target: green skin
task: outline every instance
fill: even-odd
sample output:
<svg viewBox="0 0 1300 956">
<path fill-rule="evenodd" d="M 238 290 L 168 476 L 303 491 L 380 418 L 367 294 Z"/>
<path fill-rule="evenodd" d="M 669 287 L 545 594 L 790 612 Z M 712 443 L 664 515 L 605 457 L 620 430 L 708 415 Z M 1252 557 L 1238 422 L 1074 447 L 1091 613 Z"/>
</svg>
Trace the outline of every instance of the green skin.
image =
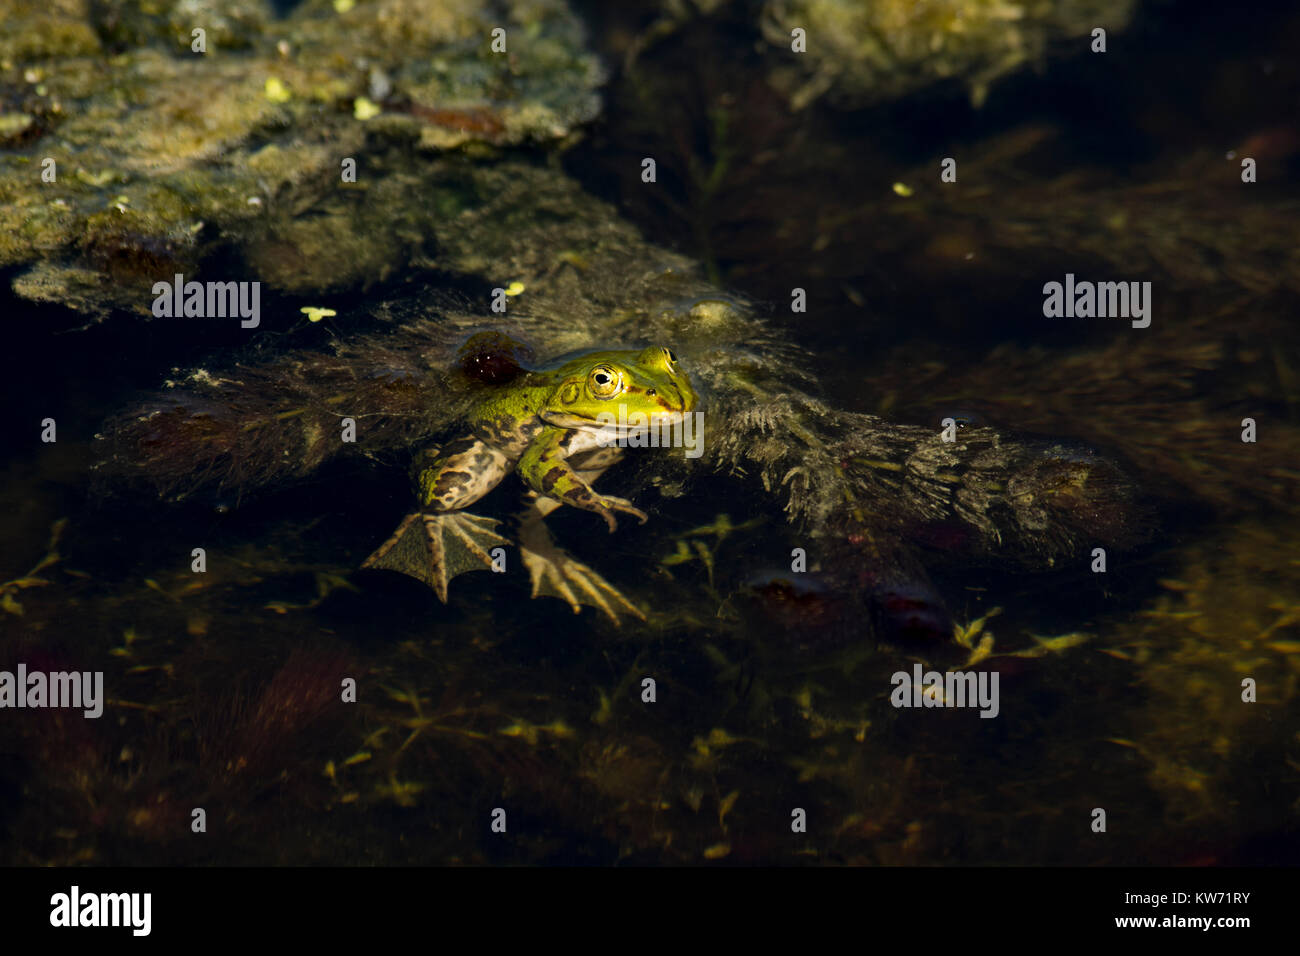
<svg viewBox="0 0 1300 956">
<path fill-rule="evenodd" d="M 651 347 L 642 350 L 588 352 L 552 370 L 531 372 L 477 405 L 469 415 L 470 433 L 437 450 L 430 461 L 417 461 L 413 470 L 420 502 L 425 512 L 449 512 L 464 509 L 492 490 L 513 467 L 528 486 L 540 496 L 602 515 L 612 533 L 616 528 L 615 511 L 632 514 L 644 522 L 647 516 L 624 499 L 597 494 L 568 459 L 579 459 L 583 474 L 594 475 L 617 459 L 618 447 L 600 447 L 602 432 L 606 438 L 619 434 L 617 427 L 603 425 L 598 416 L 619 418 L 622 405 L 624 421 L 639 414 L 661 416 L 657 421 L 676 421 L 695 409 L 698 397 L 668 348 Z"/>
</svg>

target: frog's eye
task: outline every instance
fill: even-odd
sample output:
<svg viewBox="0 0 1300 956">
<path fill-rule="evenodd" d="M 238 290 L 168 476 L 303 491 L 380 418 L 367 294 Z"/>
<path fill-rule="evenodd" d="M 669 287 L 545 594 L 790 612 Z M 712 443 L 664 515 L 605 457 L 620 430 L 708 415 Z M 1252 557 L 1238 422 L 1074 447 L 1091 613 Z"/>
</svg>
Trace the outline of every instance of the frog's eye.
<svg viewBox="0 0 1300 956">
<path fill-rule="evenodd" d="M 593 368 L 589 374 L 589 386 L 593 395 L 598 398 L 606 398 L 611 397 L 619 391 L 620 385 L 619 377 L 612 367 L 605 365 L 598 365 Z"/>
<path fill-rule="evenodd" d="M 675 355 L 669 348 L 664 348 L 663 352 L 669 364 L 675 364 L 677 360 Z"/>
</svg>

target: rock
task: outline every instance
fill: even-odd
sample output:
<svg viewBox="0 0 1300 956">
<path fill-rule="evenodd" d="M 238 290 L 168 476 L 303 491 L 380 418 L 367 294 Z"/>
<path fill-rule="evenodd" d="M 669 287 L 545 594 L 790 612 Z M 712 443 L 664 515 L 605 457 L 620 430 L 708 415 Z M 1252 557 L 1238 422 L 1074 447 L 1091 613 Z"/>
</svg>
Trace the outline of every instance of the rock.
<svg viewBox="0 0 1300 956">
<path fill-rule="evenodd" d="M 382 0 L 337 11 L 331 3 L 305 2 L 282 20 L 258 0 L 226 4 L 181 0 L 175 3 L 9 4 L 0 56 L 0 101 L 19 105 L 0 121 L 0 267 L 22 266 L 14 290 L 101 317 L 115 308 L 147 314 L 152 283 L 179 271 L 198 274 L 219 255 L 243 260 L 248 273 L 234 278 L 260 280 L 287 290 L 365 286 L 399 266 L 440 213 L 413 200 L 396 177 L 409 162 L 412 144 L 421 150 L 416 166 L 436 167 L 444 151 L 480 143 L 502 146 L 558 140 L 597 113 L 601 68 L 585 47 L 583 27 L 564 4 L 526 0 L 500 5 L 462 0 Z M 344 182 L 341 163 L 350 156 L 361 166 L 355 183 Z M 191 30 L 204 29 L 207 53 L 192 52 Z M 492 30 L 505 30 L 506 52 L 492 52 Z M 360 108 L 374 90 L 386 95 L 384 101 Z M 396 148 L 402 162 L 384 165 Z"/>
</svg>

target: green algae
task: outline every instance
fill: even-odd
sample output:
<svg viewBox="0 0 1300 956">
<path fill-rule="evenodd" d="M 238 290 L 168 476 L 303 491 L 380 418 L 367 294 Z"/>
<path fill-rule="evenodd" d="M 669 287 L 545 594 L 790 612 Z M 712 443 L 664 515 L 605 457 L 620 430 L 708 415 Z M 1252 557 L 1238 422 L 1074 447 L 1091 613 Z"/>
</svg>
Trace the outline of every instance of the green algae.
<svg viewBox="0 0 1300 956">
<path fill-rule="evenodd" d="M 0 94 L 25 106 L 5 113 L 6 139 L 21 143 L 0 153 L 0 266 L 30 266 L 14 283 L 18 293 L 101 315 L 114 307 L 147 313 L 151 283 L 177 272 L 198 273 L 217 251 L 244 257 L 250 278 L 316 290 L 375 281 L 403 262 L 404 235 L 427 228 L 438 214 L 377 177 L 389 145 L 419 142 L 422 163 L 437 164 L 439 153 L 481 142 L 499 146 L 558 140 L 595 114 L 601 69 L 584 47 L 583 28 L 562 4 L 522 1 L 499 8 L 471 2 L 402 0 L 357 4 L 343 14 L 323 2 L 302 4 L 287 18 L 274 19 L 264 4 L 251 1 L 239 5 L 141 2 L 97 5 L 19 5 L 5 15 L 16 36 L 50 35 L 50 21 L 83 30 L 84 44 L 9 44 L 0 55 Z M 356 159 L 366 201 L 336 202 L 350 186 L 340 172 L 346 158 Z M 320 234 L 293 219 L 315 216 L 318 205 L 332 207 Z M 191 52 L 189 28 L 209 30 L 207 53 Z M 380 116 L 359 120 L 356 102 L 377 97 Z M 506 30 L 507 53 L 491 52 L 492 30 Z M 55 180 L 42 181 L 47 159 L 54 161 Z"/>
<path fill-rule="evenodd" d="M 991 83 L 1028 65 L 1041 64 L 1050 49 L 1063 47 L 1069 40 L 1085 51 L 1094 27 L 1116 32 L 1126 26 L 1134 5 L 1133 0 L 1022 2 L 1015 0 L 893 0 L 865 3 L 848 0 L 769 0 L 762 9 L 761 26 L 766 41 L 785 53 L 772 72 L 773 84 L 784 91 L 797 109 L 824 95 L 842 105 L 855 106 L 900 98 L 947 79 L 963 82 L 976 106 L 985 101 Z M 797 28 L 806 32 L 806 53 L 791 53 L 791 31 Z"/>
</svg>

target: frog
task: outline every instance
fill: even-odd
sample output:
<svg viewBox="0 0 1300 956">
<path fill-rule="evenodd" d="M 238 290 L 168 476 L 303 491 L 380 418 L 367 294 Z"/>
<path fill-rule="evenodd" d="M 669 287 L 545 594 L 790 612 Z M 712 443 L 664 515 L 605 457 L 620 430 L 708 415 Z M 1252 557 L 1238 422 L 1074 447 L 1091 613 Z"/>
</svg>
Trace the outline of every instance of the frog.
<svg viewBox="0 0 1300 956">
<path fill-rule="evenodd" d="M 442 602 L 447 604 L 449 580 L 469 570 L 494 568 L 493 550 L 512 543 L 496 531 L 499 521 L 465 511 L 514 471 L 525 485 L 527 506 L 519 519 L 518 550 L 531 579 L 533 599 L 546 594 L 565 600 L 576 614 L 583 604 L 597 608 L 619 627 L 624 615 L 646 620 L 646 613 L 597 573 L 556 546 L 543 522 L 549 514 L 566 505 L 599 515 L 612 535 L 618 531 L 617 514 L 631 515 L 644 525 L 649 516 L 628 500 L 594 491 L 592 484 L 622 456 L 624 439 L 635 428 L 673 426 L 695 411 L 699 398 L 673 350 L 658 345 L 640 349 L 587 351 L 520 374 L 503 385 L 488 389 L 465 416 L 466 433 L 446 444 L 428 446 L 415 455 L 410 469 L 418 506 L 361 566 L 402 572 L 430 586 Z"/>
</svg>

